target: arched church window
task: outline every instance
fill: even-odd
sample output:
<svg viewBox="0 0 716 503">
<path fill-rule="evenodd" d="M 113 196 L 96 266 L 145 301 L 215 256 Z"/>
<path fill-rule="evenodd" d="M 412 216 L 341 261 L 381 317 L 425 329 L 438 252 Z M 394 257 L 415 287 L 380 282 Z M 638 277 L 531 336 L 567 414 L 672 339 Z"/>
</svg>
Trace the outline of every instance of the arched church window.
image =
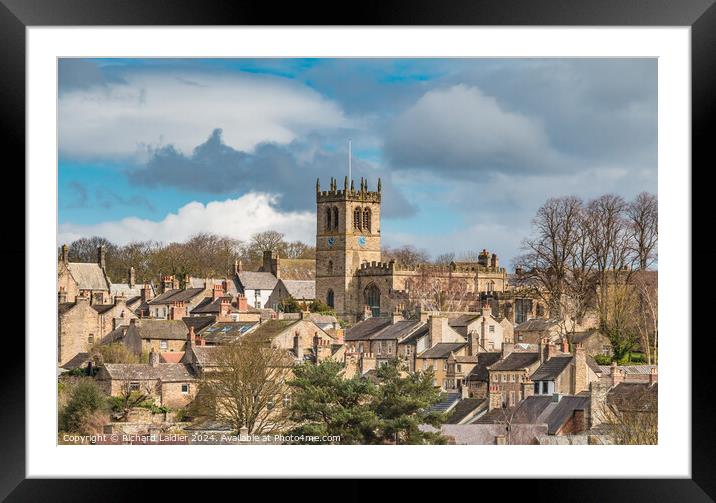
<svg viewBox="0 0 716 503">
<path fill-rule="evenodd" d="M 333 207 L 333 223 L 334 229 L 338 230 L 339 224 L 339 211 L 337 207 Z"/>
<path fill-rule="evenodd" d="M 495 287 L 495 282 L 493 281 L 489 281 L 487 285 L 487 291 L 489 292 L 493 292 Z"/>
<path fill-rule="evenodd" d="M 333 264 L 332 260 L 329 260 L 328 263 L 328 273 L 331 274 L 333 273 Z"/>
<path fill-rule="evenodd" d="M 354 211 L 354 229 L 360 230 L 361 228 L 361 209 L 357 207 Z"/>
<path fill-rule="evenodd" d="M 325 226 L 326 230 L 331 230 L 332 226 L 332 222 L 331 219 L 332 215 L 331 210 L 332 209 L 328 208 L 326 210 L 326 222 Z"/>
<path fill-rule="evenodd" d="M 326 301 L 327 305 L 332 308 L 334 307 L 334 293 L 332 289 L 329 289 L 327 292 Z"/>
<path fill-rule="evenodd" d="M 380 291 L 375 284 L 371 283 L 365 290 L 364 293 L 365 304 L 371 309 L 373 316 L 379 316 L 380 312 Z"/>
<path fill-rule="evenodd" d="M 363 229 L 368 231 L 369 233 L 371 230 L 371 211 L 369 208 L 365 208 L 364 212 L 363 213 Z"/>
</svg>

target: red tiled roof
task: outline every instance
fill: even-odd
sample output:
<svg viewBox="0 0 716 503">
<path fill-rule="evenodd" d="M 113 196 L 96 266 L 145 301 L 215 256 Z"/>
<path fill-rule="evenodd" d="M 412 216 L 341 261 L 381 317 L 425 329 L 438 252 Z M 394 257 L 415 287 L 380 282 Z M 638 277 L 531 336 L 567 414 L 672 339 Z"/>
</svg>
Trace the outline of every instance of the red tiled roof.
<svg viewBox="0 0 716 503">
<path fill-rule="evenodd" d="M 164 352 L 160 353 L 160 362 L 165 363 L 179 363 L 184 355 L 184 351 L 178 351 L 174 352 Z"/>
</svg>

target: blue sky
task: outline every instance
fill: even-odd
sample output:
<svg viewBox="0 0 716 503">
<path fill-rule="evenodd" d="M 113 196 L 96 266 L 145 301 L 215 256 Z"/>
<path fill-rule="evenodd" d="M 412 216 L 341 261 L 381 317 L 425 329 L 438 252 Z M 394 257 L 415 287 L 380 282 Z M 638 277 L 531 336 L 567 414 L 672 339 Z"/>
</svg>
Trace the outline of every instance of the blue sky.
<svg viewBox="0 0 716 503">
<path fill-rule="evenodd" d="M 58 173 L 60 242 L 98 234 L 121 244 L 135 240 L 182 241 L 194 233 L 208 231 L 248 240 L 253 232 L 276 228 L 289 238 L 313 242 L 315 230 L 315 179 L 320 177 L 325 187 L 332 175 L 341 181 L 347 173 L 347 138 L 353 139 L 353 178 L 367 177 L 372 187 L 383 178 L 382 239 L 389 247 L 410 244 L 434 254 L 488 248 L 508 263 L 515 256 L 537 208 L 550 196 L 576 195 L 586 199 L 609 191 L 630 198 L 641 191 L 657 191 L 657 61 L 648 59 L 62 59 L 59 68 L 59 159 Z"/>
</svg>

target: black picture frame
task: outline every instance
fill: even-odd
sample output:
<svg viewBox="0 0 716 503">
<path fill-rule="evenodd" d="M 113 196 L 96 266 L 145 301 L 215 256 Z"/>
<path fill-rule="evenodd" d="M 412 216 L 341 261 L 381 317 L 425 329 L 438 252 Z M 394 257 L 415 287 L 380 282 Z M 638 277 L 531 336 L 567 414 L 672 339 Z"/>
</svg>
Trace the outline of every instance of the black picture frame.
<svg viewBox="0 0 716 503">
<path fill-rule="evenodd" d="M 712 141 L 707 131 L 716 129 L 716 7 L 713 0 L 528 0 L 467 0 L 437 3 L 423 0 L 368 2 L 323 7 L 294 2 L 277 8 L 274 3 L 167 0 L 0 0 L 0 98 L 2 114 L 0 121 L 2 149 L 12 157 L 3 173 L 6 201 L 25 191 L 24 171 L 14 167 L 25 166 L 25 28 L 31 26 L 147 25 L 152 26 L 183 25 L 454 25 L 575 26 L 691 26 L 692 112 L 692 178 L 714 166 Z M 712 378 L 709 374 L 710 352 L 694 350 L 692 354 L 693 375 L 677 377 L 685 381 L 692 378 L 692 479 L 533 480 L 509 482 L 510 499 L 520 498 L 580 501 L 712 501 L 716 499 L 714 403 L 710 391 Z M 113 501 L 136 499 L 151 488 L 151 481 L 145 481 L 141 490 L 137 483 L 118 480 L 25 479 L 25 374 L 33 369 L 25 363 L 25 348 L 13 333 L 16 327 L 4 324 L 4 354 L 13 354 L 1 363 L 0 453 L 0 498 L 9 501 L 85 501 L 91 498 Z M 15 239 L 4 240 L 0 253 L 12 292 L 6 289 L 6 295 L 18 295 L 20 283 L 31 294 L 31 286 L 20 282 L 21 268 L 15 264 L 25 263 L 25 220 L 18 218 L 20 203 L 12 203 L 3 229 Z M 694 184 L 692 179 L 692 216 L 708 215 L 708 196 L 699 198 L 698 190 L 707 190 L 708 183 Z M 710 246 L 692 247 L 692 262 L 713 268 L 714 251 Z M 158 485 L 165 499 L 186 494 L 186 486 L 172 483 Z M 294 493 L 290 486 L 272 493 L 272 500 Z M 711 283 L 712 271 L 704 271 L 698 282 Z M 706 303 L 694 290 L 692 298 L 697 307 Z M 692 347 L 698 348 L 699 338 L 692 337 Z M 690 337 L 690 327 L 686 327 L 681 337 Z M 666 295 L 686 295 L 690 292 L 670 292 Z M 210 494 L 220 495 L 213 485 Z M 48 246 L 55 238 L 48 236 Z"/>
</svg>

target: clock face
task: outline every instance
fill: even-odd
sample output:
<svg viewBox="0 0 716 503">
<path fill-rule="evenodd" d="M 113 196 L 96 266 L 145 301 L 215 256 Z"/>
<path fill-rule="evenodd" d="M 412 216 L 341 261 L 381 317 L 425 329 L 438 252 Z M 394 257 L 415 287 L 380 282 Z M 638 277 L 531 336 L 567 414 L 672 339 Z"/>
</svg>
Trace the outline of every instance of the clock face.
<svg viewBox="0 0 716 503">
<path fill-rule="evenodd" d="M 365 247 L 366 243 L 366 237 L 364 236 L 359 236 L 357 239 L 359 246 L 364 247 Z"/>
<path fill-rule="evenodd" d="M 329 248 L 333 247 L 335 243 L 335 238 L 333 237 L 329 237 L 327 240 L 327 244 Z"/>
</svg>

